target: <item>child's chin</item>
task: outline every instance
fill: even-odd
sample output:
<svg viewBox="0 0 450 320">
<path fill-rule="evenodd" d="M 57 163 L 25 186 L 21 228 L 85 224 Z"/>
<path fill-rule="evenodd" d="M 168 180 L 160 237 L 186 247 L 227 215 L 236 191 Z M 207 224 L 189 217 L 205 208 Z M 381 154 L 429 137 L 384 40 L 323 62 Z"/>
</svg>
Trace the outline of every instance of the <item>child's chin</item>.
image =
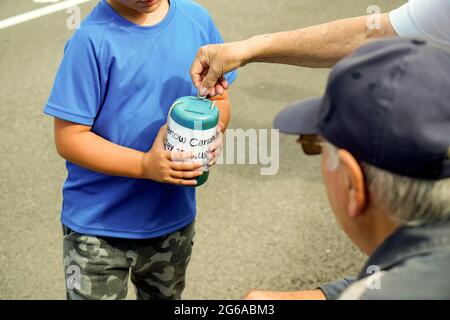
<svg viewBox="0 0 450 320">
<path fill-rule="evenodd" d="M 153 3 L 152 4 L 139 7 L 139 9 L 138 10 L 142 13 L 151 13 L 157 10 L 162 2 L 158 1 Z"/>
<path fill-rule="evenodd" d="M 155 12 L 157 10 L 157 6 L 153 6 L 151 7 L 143 8 L 139 10 L 142 14 L 143 13 L 147 14 Z"/>
</svg>

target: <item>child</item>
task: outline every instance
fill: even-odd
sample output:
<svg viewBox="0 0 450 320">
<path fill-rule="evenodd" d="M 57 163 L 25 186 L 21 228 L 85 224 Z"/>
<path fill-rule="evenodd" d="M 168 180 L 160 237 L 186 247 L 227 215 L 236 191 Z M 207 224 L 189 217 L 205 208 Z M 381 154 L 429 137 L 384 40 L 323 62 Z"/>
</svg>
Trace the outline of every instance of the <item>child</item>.
<svg viewBox="0 0 450 320">
<path fill-rule="evenodd" d="M 63 244 L 67 299 L 122 299 L 126 297 L 128 273 L 135 286 L 138 299 L 179 299 L 185 285 L 185 274 L 191 253 L 196 209 L 194 179 L 201 174 L 200 163 L 178 162 L 164 149 L 165 123 L 170 106 L 178 97 L 198 94 L 189 77 L 189 69 L 198 49 L 203 45 L 224 42 L 205 9 L 190 0 L 101 0 L 66 45 L 64 56 L 55 80 L 54 86 L 44 112 L 55 117 L 55 142 L 59 154 L 67 160 L 68 175 L 63 190 L 62 220 L 64 235 Z M 229 120 L 229 103 L 226 90 L 217 101 L 224 130 Z M 216 160 L 222 142 L 221 137 L 211 151 L 211 165 Z M 230 72 L 226 80 L 231 83 L 236 75 Z M 177 159 L 189 158 L 190 154 L 178 154 Z"/>
</svg>

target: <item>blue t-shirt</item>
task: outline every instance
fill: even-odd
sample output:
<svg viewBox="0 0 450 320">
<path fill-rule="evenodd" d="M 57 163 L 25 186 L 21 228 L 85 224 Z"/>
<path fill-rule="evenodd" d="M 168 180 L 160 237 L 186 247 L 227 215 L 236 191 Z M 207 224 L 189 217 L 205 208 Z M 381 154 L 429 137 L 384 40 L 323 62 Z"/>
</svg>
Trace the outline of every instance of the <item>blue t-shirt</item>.
<svg viewBox="0 0 450 320">
<path fill-rule="evenodd" d="M 188 95 L 196 95 L 197 91 L 190 79 L 189 70 L 199 48 L 204 45 L 223 42 L 222 38 L 206 10 L 196 3 L 186 0 L 171 0 L 169 11 L 164 19 L 156 25 L 147 27 L 134 24 L 120 16 L 106 1 L 102 0 L 85 20 L 66 45 L 64 56 L 57 74 L 53 88 L 44 112 L 55 117 L 83 125 L 92 126 L 92 132 L 116 144 L 145 152 L 150 149 L 160 128 L 166 121 L 169 108 L 177 98 Z M 68 176 L 63 188 L 62 223 L 78 233 L 123 238 L 149 238 L 161 236 L 175 231 L 189 224 L 194 220 L 196 211 L 195 188 L 171 185 L 151 181 L 106 175 L 86 169 L 67 161 Z M 230 83 L 234 80 L 236 73 L 231 73 L 226 76 Z"/>
</svg>

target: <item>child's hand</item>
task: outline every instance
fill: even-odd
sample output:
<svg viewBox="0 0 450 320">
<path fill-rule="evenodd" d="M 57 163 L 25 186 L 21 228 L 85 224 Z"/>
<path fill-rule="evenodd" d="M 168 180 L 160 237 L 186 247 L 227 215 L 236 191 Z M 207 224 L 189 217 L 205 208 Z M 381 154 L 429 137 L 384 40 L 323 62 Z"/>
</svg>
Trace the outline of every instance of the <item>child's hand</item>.
<svg viewBox="0 0 450 320">
<path fill-rule="evenodd" d="M 201 162 L 180 162 L 180 160 L 191 159 L 192 155 L 185 152 L 171 152 L 166 150 L 164 145 L 167 129 L 167 125 L 164 125 L 159 131 L 159 132 L 150 151 L 144 154 L 142 161 L 143 174 L 145 178 L 159 182 L 180 185 L 193 186 L 197 184 L 196 178 L 203 174 Z"/>
<path fill-rule="evenodd" d="M 213 166 L 217 161 L 223 149 L 223 130 L 224 126 L 223 123 L 219 123 L 217 130 L 216 137 L 215 141 L 211 144 L 210 148 L 210 152 L 208 155 L 208 164 L 209 166 Z"/>
</svg>

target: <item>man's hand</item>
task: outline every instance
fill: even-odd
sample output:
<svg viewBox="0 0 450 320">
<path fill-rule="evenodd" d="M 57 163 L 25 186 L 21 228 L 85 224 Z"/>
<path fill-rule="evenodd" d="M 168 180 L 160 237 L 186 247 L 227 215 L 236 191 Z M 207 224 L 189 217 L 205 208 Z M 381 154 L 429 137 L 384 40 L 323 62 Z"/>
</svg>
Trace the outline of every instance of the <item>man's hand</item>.
<svg viewBox="0 0 450 320">
<path fill-rule="evenodd" d="M 246 46 L 240 42 L 234 42 L 236 43 L 231 43 L 215 45 L 208 45 L 200 48 L 190 70 L 191 77 L 194 84 L 199 90 L 199 94 L 203 97 L 208 95 L 212 97 L 223 94 L 224 90 L 228 88 L 228 84 L 224 77 L 225 74 L 245 64 Z"/>
<path fill-rule="evenodd" d="M 254 290 L 249 292 L 244 298 L 246 300 L 326 300 L 324 293 L 319 289 L 311 291 L 287 292 L 282 292 L 264 291 L 260 291 Z"/>
<path fill-rule="evenodd" d="M 223 123 L 219 123 L 218 127 L 217 128 L 216 138 L 214 142 L 210 145 L 210 151 L 208 155 L 208 166 L 212 166 L 215 165 L 223 149 L 223 135 L 224 127 Z"/>
<path fill-rule="evenodd" d="M 180 162 L 183 160 L 191 159 L 192 155 L 185 152 L 173 152 L 165 150 L 164 141 L 167 131 L 167 125 L 164 125 L 159 131 L 159 132 L 150 151 L 144 154 L 142 158 L 142 162 L 143 176 L 148 179 L 164 183 L 189 186 L 193 186 L 197 184 L 196 178 L 203 174 L 201 162 Z"/>
</svg>

